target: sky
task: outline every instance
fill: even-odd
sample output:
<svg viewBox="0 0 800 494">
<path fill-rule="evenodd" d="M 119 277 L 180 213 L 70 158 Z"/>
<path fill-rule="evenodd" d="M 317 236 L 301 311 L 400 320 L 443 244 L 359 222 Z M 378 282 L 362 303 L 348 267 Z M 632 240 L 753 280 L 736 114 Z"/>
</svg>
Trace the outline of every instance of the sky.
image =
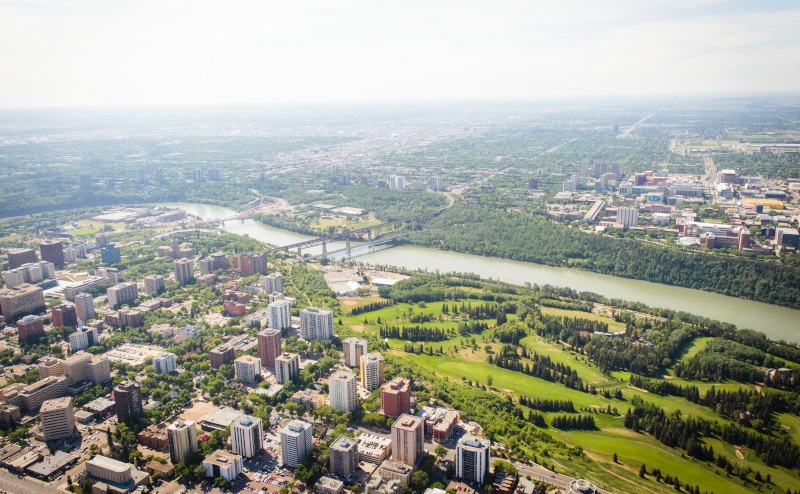
<svg viewBox="0 0 800 494">
<path fill-rule="evenodd" d="M 797 91 L 800 83 L 800 1 L 679 0 L 446 0 L 372 1 L 350 0 L 218 1 L 194 0 L 0 0 L 0 108 L 21 107 L 180 105 L 217 104 L 476 100 L 533 100 L 556 97 Z"/>
</svg>

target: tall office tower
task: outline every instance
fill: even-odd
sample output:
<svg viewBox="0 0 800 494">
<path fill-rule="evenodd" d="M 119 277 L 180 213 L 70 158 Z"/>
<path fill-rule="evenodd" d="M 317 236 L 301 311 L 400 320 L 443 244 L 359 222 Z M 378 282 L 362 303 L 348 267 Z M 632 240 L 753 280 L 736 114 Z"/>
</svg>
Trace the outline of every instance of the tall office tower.
<svg viewBox="0 0 800 494">
<path fill-rule="evenodd" d="M 156 374 L 168 374 L 174 372 L 177 367 L 177 362 L 176 355 L 172 353 L 168 352 L 164 352 L 157 356 L 153 359 L 153 363 Z"/>
<path fill-rule="evenodd" d="M 203 182 L 204 180 L 202 170 L 197 169 L 192 171 L 193 181 L 196 182 Z"/>
<path fill-rule="evenodd" d="M 219 168 L 209 168 L 207 171 L 208 179 L 211 181 L 221 181 L 222 179 L 222 174 Z"/>
<path fill-rule="evenodd" d="M 165 285 L 166 281 L 164 277 L 160 275 L 148 275 L 144 277 L 144 290 L 146 294 L 159 293 L 165 289 Z"/>
<path fill-rule="evenodd" d="M 62 397 L 44 401 L 41 406 L 40 410 L 41 428 L 43 435 L 45 441 L 55 441 L 72 435 L 75 428 L 75 423 L 72 404 L 72 398 L 68 397 Z"/>
<path fill-rule="evenodd" d="M 129 423 L 134 422 L 141 418 L 143 413 L 141 389 L 139 384 L 133 381 L 127 381 L 116 386 L 113 391 L 118 423 Z"/>
<path fill-rule="evenodd" d="M 429 187 L 434 191 L 442 191 L 443 189 L 443 184 L 442 177 L 438 176 L 432 176 L 429 180 Z"/>
<path fill-rule="evenodd" d="M 282 429 L 280 433 L 281 441 L 281 453 L 283 465 L 295 468 L 312 452 L 312 424 L 301 420 L 293 420 Z"/>
<path fill-rule="evenodd" d="M 281 273 L 276 272 L 259 278 L 259 282 L 264 290 L 265 293 L 270 294 L 276 292 L 283 292 L 283 279 Z"/>
<path fill-rule="evenodd" d="M 143 184 L 147 183 L 147 179 L 146 172 L 144 169 L 140 168 L 136 170 L 136 175 L 137 183 L 139 184 Z"/>
<path fill-rule="evenodd" d="M 315 340 L 330 340 L 333 336 L 333 315 L 332 311 L 324 309 L 319 309 L 311 307 L 306 307 L 300 313 L 300 323 L 301 337 L 308 341 Z"/>
<path fill-rule="evenodd" d="M 108 301 L 108 305 L 112 308 L 116 308 L 120 305 L 133 302 L 138 298 L 138 293 L 137 284 L 134 282 L 122 282 L 108 289 L 106 293 Z"/>
<path fill-rule="evenodd" d="M 281 335 L 281 331 L 273 328 L 268 328 L 258 333 L 257 337 L 258 347 L 258 353 L 262 367 L 273 367 L 275 364 L 275 359 L 280 355 L 282 350 Z"/>
<path fill-rule="evenodd" d="M 368 353 L 367 346 L 368 348 L 367 340 L 353 337 L 350 337 L 343 340 L 343 349 L 345 365 L 349 367 L 358 367 L 360 364 L 361 355 L 362 356 Z"/>
<path fill-rule="evenodd" d="M 189 456 L 198 451 L 198 441 L 196 425 L 194 421 L 180 419 L 167 427 L 167 435 L 171 462 L 175 465 L 186 461 Z"/>
<path fill-rule="evenodd" d="M 275 358 L 275 369 L 274 373 L 278 384 L 282 384 L 286 382 L 294 380 L 299 375 L 299 355 L 291 353 L 284 353 Z"/>
<path fill-rule="evenodd" d="M 96 313 L 94 307 L 94 301 L 93 296 L 89 293 L 79 293 L 74 297 L 75 310 L 77 318 L 82 321 L 86 321 L 95 317 Z"/>
<path fill-rule="evenodd" d="M 353 410 L 358 407 L 357 386 L 358 377 L 350 371 L 338 371 L 333 373 L 329 379 L 330 403 L 332 407 L 344 412 L 348 412 Z"/>
<path fill-rule="evenodd" d="M 381 386 L 381 394 L 382 414 L 391 417 L 397 417 L 401 415 L 410 413 L 411 403 L 411 384 L 410 380 L 397 377 L 391 381 L 387 382 Z"/>
<path fill-rule="evenodd" d="M 77 319 L 78 321 L 75 305 L 60 304 L 51 308 L 51 319 L 53 327 L 67 326 L 68 327 L 77 327 Z"/>
<path fill-rule="evenodd" d="M 424 418 L 406 414 L 404 414 L 397 419 L 391 427 L 392 449 L 392 459 L 399 461 L 413 467 L 424 456 L 424 431 L 425 423 Z"/>
<path fill-rule="evenodd" d="M 628 227 L 637 225 L 639 213 L 638 208 L 618 208 L 617 213 L 617 217 L 616 222 Z"/>
<path fill-rule="evenodd" d="M 474 483 L 483 484 L 485 477 L 488 473 L 491 459 L 490 454 L 491 442 L 487 439 L 482 438 L 472 435 L 465 435 L 459 439 L 456 449 L 456 458 L 455 462 L 456 470 L 456 477 L 467 483 Z"/>
<path fill-rule="evenodd" d="M 159 183 L 164 183 L 165 179 L 164 176 L 163 169 L 156 169 L 155 172 L 155 180 Z"/>
<path fill-rule="evenodd" d="M 41 379 L 52 376 L 65 376 L 64 361 L 60 359 L 52 357 L 44 357 L 39 363 L 38 367 L 40 380 Z"/>
<path fill-rule="evenodd" d="M 9 249 L 7 253 L 9 265 L 9 269 L 14 269 L 18 268 L 24 264 L 39 262 L 39 259 L 34 249 L 18 248 L 16 249 Z"/>
<path fill-rule="evenodd" d="M 233 453 L 240 455 L 246 458 L 250 458 L 257 455 L 263 449 L 263 427 L 261 418 L 244 415 L 237 419 L 230 425 L 231 439 L 231 448 Z"/>
<path fill-rule="evenodd" d="M 33 315 L 28 315 L 17 321 L 18 339 L 20 343 L 27 343 L 29 339 L 30 339 L 46 335 L 45 334 L 43 319 L 41 317 Z"/>
<path fill-rule="evenodd" d="M 282 330 L 291 328 L 291 301 L 283 299 L 285 300 L 277 300 L 269 304 L 268 305 L 268 317 L 269 327 L 272 328 Z"/>
<path fill-rule="evenodd" d="M 384 360 L 381 354 L 377 352 L 373 352 L 362 356 L 360 362 L 361 385 L 370 392 L 380 387 L 384 381 Z"/>
<path fill-rule="evenodd" d="M 250 256 L 251 262 L 251 274 L 259 274 L 266 275 L 268 265 L 266 253 L 260 252 L 255 252 Z"/>
<path fill-rule="evenodd" d="M 330 459 L 330 471 L 342 478 L 347 478 L 357 470 L 359 464 L 358 443 L 356 439 L 344 436 L 340 436 L 331 444 L 329 449 Z"/>
<path fill-rule="evenodd" d="M 40 243 L 40 250 L 42 259 L 51 263 L 56 267 L 60 267 L 64 265 L 64 255 L 62 242 L 45 240 Z"/>
<path fill-rule="evenodd" d="M 239 378 L 243 383 L 254 384 L 260 378 L 261 372 L 261 362 L 259 358 L 249 355 L 244 355 L 234 360 L 235 377 Z"/>
<path fill-rule="evenodd" d="M 193 261 L 187 258 L 183 258 L 174 261 L 173 263 L 175 278 L 181 285 L 185 285 L 195 280 L 194 273 Z"/>
</svg>

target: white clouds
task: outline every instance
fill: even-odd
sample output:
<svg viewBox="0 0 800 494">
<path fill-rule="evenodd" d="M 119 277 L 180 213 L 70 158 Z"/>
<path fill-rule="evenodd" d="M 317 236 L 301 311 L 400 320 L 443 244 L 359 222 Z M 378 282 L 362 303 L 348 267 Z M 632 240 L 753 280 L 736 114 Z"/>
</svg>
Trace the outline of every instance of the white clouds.
<svg viewBox="0 0 800 494">
<path fill-rule="evenodd" d="M 796 62 L 800 44 L 794 28 L 800 19 L 800 11 L 750 12 L 719 2 L 674 1 L 548 2 L 514 1 L 497 2 L 429 1 L 395 2 L 350 0 L 340 2 L 182 1 L 113 2 L 83 1 L 29 4 L 0 3 L 0 106 L 18 106 L 257 102 L 267 101 L 388 100 L 456 98 L 532 98 L 551 95 L 687 92 L 726 89 L 733 91 L 792 90 L 800 76 Z"/>
</svg>

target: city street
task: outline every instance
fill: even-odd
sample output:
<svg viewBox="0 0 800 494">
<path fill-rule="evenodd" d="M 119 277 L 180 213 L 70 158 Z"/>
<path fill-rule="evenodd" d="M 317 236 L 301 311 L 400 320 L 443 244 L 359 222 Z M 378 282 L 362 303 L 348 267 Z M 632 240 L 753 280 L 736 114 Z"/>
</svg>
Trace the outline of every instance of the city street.
<svg viewBox="0 0 800 494">
<path fill-rule="evenodd" d="M 0 490 L 7 491 L 11 494 L 55 494 L 61 492 L 54 487 L 43 483 L 30 477 L 26 477 L 19 479 L 16 475 L 5 470 L 0 470 Z"/>
</svg>

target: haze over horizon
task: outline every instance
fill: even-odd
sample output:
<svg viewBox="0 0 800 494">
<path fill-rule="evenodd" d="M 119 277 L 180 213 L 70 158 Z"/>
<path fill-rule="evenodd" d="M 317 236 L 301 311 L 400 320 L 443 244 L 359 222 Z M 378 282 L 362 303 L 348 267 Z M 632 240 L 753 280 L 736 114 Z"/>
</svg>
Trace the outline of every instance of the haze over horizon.
<svg viewBox="0 0 800 494">
<path fill-rule="evenodd" d="M 487 99 L 534 99 L 549 97 L 764 92 L 794 91 L 800 76 L 800 38 L 795 31 L 800 19 L 800 4 L 788 1 L 762 3 L 716 0 L 561 2 L 556 3 L 505 1 L 489 5 L 482 2 L 372 2 L 360 1 L 287 3 L 184 1 L 107 2 L 82 0 L 67 3 L 46 0 L 26 2 L 0 0 L 0 108 L 21 107 L 233 104 L 315 102 L 428 101 Z"/>
</svg>

